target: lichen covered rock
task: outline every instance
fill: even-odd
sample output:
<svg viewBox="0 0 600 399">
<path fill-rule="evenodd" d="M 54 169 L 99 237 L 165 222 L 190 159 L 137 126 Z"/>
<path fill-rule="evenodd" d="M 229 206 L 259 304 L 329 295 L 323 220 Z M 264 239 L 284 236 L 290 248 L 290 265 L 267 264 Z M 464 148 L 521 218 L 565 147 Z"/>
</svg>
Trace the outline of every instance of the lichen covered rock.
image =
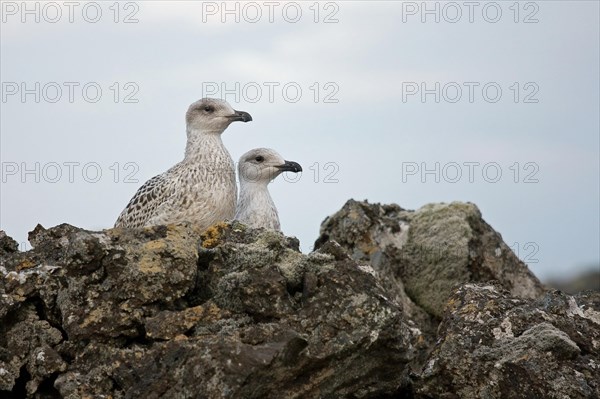
<svg viewBox="0 0 600 399">
<path fill-rule="evenodd" d="M 600 293 L 596 292 L 571 296 L 557 291 L 549 292 L 539 299 L 534 301 L 515 298 L 497 285 L 481 285 L 467 284 L 458 289 L 448 302 L 446 312 L 439 330 L 439 339 L 416 385 L 416 390 L 418 398 L 594 398 L 600 398 Z"/>
<path fill-rule="evenodd" d="M 412 212 L 396 206 L 349 201 L 343 209 L 325 221 L 314 253 L 300 254 L 298 240 L 273 231 L 251 229 L 239 223 L 219 223 L 202 232 L 188 224 L 91 232 L 64 224 L 50 229 L 37 226 L 28 238 L 35 249 L 20 253 L 15 241 L 0 231 L 0 398 L 363 398 L 600 398 L 600 298 L 598 293 L 583 293 L 573 296 L 545 289 L 485 222 L 474 205 L 459 203 L 429 205 Z"/>
<path fill-rule="evenodd" d="M 344 255 L 326 249 L 305 256 L 298 251 L 298 242 L 273 231 L 251 230 L 240 224 L 219 224 L 201 234 L 186 224 L 140 229 L 115 229 L 92 233 L 65 224 L 48 230 L 38 227 L 30 237 L 34 250 L 3 257 L 0 281 L 0 393 L 71 398 L 88 397 L 183 397 L 233 398 L 350 396 L 372 397 L 405 389 L 419 334 L 404 321 L 401 310 L 387 298 L 373 275 Z"/>
<path fill-rule="evenodd" d="M 387 287 L 409 309 L 413 307 L 411 302 L 436 318 L 441 318 L 445 303 L 457 286 L 469 282 L 486 282 L 494 279 L 518 298 L 536 298 L 544 292 L 543 286 L 502 240 L 501 236 L 484 221 L 478 208 L 472 203 L 428 204 L 415 211 L 407 211 L 396 205 L 382 205 L 350 200 L 335 214 L 324 221 L 321 227 L 321 234 L 315 245 L 316 249 L 327 241 L 334 240 L 347 250 L 355 260 L 366 260 L 389 282 Z"/>
</svg>

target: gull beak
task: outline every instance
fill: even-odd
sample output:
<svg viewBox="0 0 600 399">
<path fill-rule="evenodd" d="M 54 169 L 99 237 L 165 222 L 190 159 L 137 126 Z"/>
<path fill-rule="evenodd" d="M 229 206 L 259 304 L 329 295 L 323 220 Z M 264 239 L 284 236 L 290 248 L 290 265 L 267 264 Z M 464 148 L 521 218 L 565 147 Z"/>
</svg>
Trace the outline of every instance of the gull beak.
<svg viewBox="0 0 600 399">
<path fill-rule="evenodd" d="M 284 171 L 288 171 L 296 173 L 303 171 L 301 165 L 296 162 L 292 161 L 288 161 L 286 160 L 284 164 L 276 166 L 279 170 Z"/>
<path fill-rule="evenodd" d="M 236 112 L 232 115 L 228 116 L 228 118 L 232 121 L 238 121 L 247 122 L 252 121 L 252 118 L 250 114 L 244 111 L 240 111 L 234 110 Z"/>
</svg>

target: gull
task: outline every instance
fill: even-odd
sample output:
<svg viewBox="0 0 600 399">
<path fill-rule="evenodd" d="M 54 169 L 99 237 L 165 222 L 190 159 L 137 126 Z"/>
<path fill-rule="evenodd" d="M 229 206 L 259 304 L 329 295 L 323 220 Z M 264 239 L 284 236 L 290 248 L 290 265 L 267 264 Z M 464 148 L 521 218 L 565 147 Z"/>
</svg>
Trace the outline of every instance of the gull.
<svg viewBox="0 0 600 399">
<path fill-rule="evenodd" d="M 238 121 L 247 122 L 253 119 L 247 112 L 234 110 L 227 102 L 217 99 L 204 98 L 190 105 L 186 114 L 187 140 L 184 159 L 163 173 L 152 178 L 141 186 L 117 219 L 114 227 L 136 228 L 146 226 L 160 225 L 188 221 L 203 229 L 223 220 L 232 219 L 235 214 L 237 195 L 234 164 L 229 153 L 222 142 L 221 135 L 232 122 Z"/>
<path fill-rule="evenodd" d="M 280 230 L 280 224 L 277 210 L 268 190 L 268 184 L 282 172 L 287 171 L 297 173 L 302 171 L 301 166 L 296 162 L 284 160 L 275 150 L 266 148 L 258 148 L 250 151 L 241 156 L 238 166 L 240 185 L 240 194 L 236 212 L 235 219 L 251 227 Z"/>
</svg>

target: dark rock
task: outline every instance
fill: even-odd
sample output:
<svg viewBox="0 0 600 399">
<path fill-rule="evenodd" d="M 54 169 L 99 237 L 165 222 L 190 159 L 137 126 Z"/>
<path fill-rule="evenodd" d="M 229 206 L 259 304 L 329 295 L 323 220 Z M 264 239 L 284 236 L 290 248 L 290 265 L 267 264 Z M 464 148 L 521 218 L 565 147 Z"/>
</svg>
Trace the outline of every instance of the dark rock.
<svg viewBox="0 0 600 399">
<path fill-rule="evenodd" d="M 466 284 L 456 291 L 448 303 L 446 312 L 439 331 L 439 339 L 422 374 L 416 383 L 416 398 L 456 398 L 460 397 L 491 398 L 600 398 L 600 293 L 581 294 L 574 297 L 557 291 L 550 292 L 536 301 L 517 299 L 498 285 L 482 285 Z"/>
<path fill-rule="evenodd" d="M 583 293 L 573 297 L 557 292 L 543 293 L 543 287 L 481 218 L 476 206 L 469 204 L 431 205 L 412 212 L 395 205 L 374 205 L 352 201 L 324 223 L 315 253 L 300 254 L 298 241 L 273 231 L 253 229 L 238 223 L 220 223 L 201 233 L 188 224 L 90 232 L 66 224 L 47 229 L 39 226 L 30 234 L 33 250 L 19 253 L 10 237 L 0 235 L 0 302 L 0 397 L 15 398 L 397 398 L 415 399 L 472 397 L 491 398 L 599 397 L 600 343 L 600 293 Z"/>
<path fill-rule="evenodd" d="M 5 254 L 10 254 L 18 251 L 19 244 L 18 246 L 18 244 L 15 240 L 8 236 L 6 234 L 3 230 L 0 230 L 0 256 L 4 255 Z"/>
<path fill-rule="evenodd" d="M 387 296 L 401 307 L 406 318 L 420 333 L 417 349 L 416 364 L 424 362 L 437 338 L 437 329 L 446 302 L 455 288 L 464 283 L 496 280 L 516 296 L 524 298 L 536 298 L 544 292 L 543 286 L 502 240 L 501 236 L 486 223 L 475 205 L 469 203 L 429 204 L 416 211 L 408 211 L 395 204 L 385 205 L 349 200 L 340 211 L 329 217 L 322 223 L 320 236 L 315 243 L 315 249 L 328 251 L 332 244 L 337 245 L 335 252 L 344 252 L 357 262 L 370 264 L 375 271 L 377 279 L 384 288 Z"/>
<path fill-rule="evenodd" d="M 346 256 L 338 257 L 322 252 L 305 255 L 298 252 L 298 242 L 273 231 L 253 230 L 236 223 L 216 225 L 200 236 L 191 226 L 178 225 L 141 229 L 114 229 L 96 233 L 65 225 L 49 229 L 37 228 L 32 237 L 35 249 L 6 258 L 0 286 L 0 392 L 25 392 L 30 398 L 53 394 L 62 397 L 205 397 L 210 398 L 315 397 L 374 397 L 408 390 L 410 365 L 414 360 L 418 333 L 405 321 L 399 307 L 389 300 L 373 275 Z"/>
<path fill-rule="evenodd" d="M 477 207 L 472 203 L 429 204 L 416 211 L 407 211 L 396 205 L 383 205 L 349 200 L 341 210 L 323 222 L 320 236 L 314 245 L 317 249 L 332 239 L 348 250 L 354 260 L 369 262 L 382 276 L 388 292 L 395 293 L 395 298 L 411 313 L 416 315 L 420 312 L 414 309 L 414 304 L 436 318 L 441 318 L 445 303 L 456 286 L 469 282 L 486 282 L 490 280 L 497 280 L 514 295 L 521 298 L 536 298 L 544 292 L 543 286 L 502 240 L 500 234 L 496 232 L 483 220 Z"/>
</svg>

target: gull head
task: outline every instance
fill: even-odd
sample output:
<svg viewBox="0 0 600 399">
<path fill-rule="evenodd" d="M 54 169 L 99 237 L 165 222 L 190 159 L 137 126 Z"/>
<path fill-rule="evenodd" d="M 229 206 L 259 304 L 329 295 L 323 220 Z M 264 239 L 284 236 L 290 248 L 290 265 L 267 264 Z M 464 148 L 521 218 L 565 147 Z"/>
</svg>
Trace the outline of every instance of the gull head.
<svg viewBox="0 0 600 399">
<path fill-rule="evenodd" d="M 297 173 L 302 171 L 302 167 L 297 163 L 293 161 L 287 161 L 279 154 L 275 150 L 266 148 L 258 148 L 249 151 L 241 156 L 238 165 L 239 178 L 242 184 L 257 184 L 266 185 L 280 174 L 286 171 Z"/>
<path fill-rule="evenodd" d="M 194 130 L 209 133 L 215 133 L 220 134 L 233 122 L 237 121 L 248 122 L 253 120 L 251 116 L 248 112 L 234 110 L 226 101 L 218 99 L 204 98 L 195 102 L 190 105 L 186 114 L 186 123 L 188 131 Z"/>
</svg>

